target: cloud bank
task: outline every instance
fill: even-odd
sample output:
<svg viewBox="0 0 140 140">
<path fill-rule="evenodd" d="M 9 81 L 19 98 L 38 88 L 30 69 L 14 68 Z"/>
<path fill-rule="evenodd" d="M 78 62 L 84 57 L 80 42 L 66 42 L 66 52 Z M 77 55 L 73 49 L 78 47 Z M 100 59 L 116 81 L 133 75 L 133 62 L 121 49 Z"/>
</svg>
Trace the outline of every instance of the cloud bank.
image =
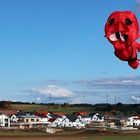
<svg viewBox="0 0 140 140">
<path fill-rule="evenodd" d="M 140 101 L 140 97 L 133 96 L 131 97 L 132 101 L 136 102 L 136 103 Z"/>
<path fill-rule="evenodd" d="M 71 91 L 70 90 L 55 86 L 56 85 L 48 85 L 47 87 L 35 88 L 28 90 L 29 91 L 33 93 L 36 93 L 44 95 L 53 97 L 58 98 L 63 98 L 70 97 L 74 95 L 75 94 Z"/>
<path fill-rule="evenodd" d="M 137 76 L 133 77 L 127 77 L 109 78 L 103 79 L 83 80 L 68 81 L 58 80 L 50 80 L 41 85 L 43 85 L 44 86 L 39 85 L 40 87 L 28 89 L 28 93 L 32 94 L 33 98 L 35 98 L 37 102 L 47 102 L 49 101 L 49 97 L 51 97 L 51 102 L 58 103 L 62 103 L 66 102 L 73 103 L 89 103 L 93 104 L 98 103 L 106 103 L 108 99 L 109 104 L 110 103 L 115 103 L 119 102 L 126 103 L 131 103 L 131 101 L 139 103 L 140 101 L 139 97 L 140 85 L 140 76 Z M 107 96 L 108 94 L 108 98 L 107 100 Z"/>
<path fill-rule="evenodd" d="M 28 92 L 30 96 L 31 94 L 33 102 L 44 103 L 42 102 L 48 103 L 46 102 L 51 103 L 61 103 L 68 102 L 68 100 L 72 98 L 74 95 L 75 94 L 71 91 L 65 88 L 61 88 L 60 86 L 52 85 L 46 85 L 48 86 L 43 87 L 45 86 L 42 87 L 34 88 L 26 90 L 27 94 Z"/>
</svg>

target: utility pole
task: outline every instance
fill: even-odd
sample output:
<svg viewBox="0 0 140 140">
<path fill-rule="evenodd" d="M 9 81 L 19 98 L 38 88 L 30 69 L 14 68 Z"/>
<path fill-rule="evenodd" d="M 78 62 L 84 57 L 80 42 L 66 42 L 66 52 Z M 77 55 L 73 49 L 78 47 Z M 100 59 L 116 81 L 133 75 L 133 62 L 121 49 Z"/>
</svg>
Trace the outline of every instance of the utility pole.
<svg viewBox="0 0 140 140">
<path fill-rule="evenodd" d="M 109 100 L 109 95 L 107 93 L 106 95 L 107 105 Z"/>
<path fill-rule="evenodd" d="M 115 95 L 115 105 L 117 101 L 117 97 Z"/>
<path fill-rule="evenodd" d="M 51 103 L 51 94 L 49 94 L 49 103 Z"/>
</svg>

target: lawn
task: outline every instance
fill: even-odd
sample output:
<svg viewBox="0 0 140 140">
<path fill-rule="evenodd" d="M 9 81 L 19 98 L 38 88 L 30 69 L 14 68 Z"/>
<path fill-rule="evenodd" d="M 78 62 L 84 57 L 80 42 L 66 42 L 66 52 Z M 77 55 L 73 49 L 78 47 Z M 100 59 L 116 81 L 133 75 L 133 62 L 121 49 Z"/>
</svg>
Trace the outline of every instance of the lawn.
<svg viewBox="0 0 140 140">
<path fill-rule="evenodd" d="M 140 136 L 98 136 L 100 137 L 96 136 L 91 138 L 85 138 L 81 140 L 140 140 Z"/>
</svg>

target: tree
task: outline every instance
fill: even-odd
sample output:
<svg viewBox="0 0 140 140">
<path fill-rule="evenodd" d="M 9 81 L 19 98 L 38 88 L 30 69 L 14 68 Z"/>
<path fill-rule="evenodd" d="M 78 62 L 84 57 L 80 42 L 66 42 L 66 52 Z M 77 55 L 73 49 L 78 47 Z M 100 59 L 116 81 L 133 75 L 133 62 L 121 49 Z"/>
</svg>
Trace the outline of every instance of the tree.
<svg viewBox="0 0 140 140">
<path fill-rule="evenodd" d="M 10 109 L 11 107 L 11 103 L 8 101 L 0 101 L 0 108 L 5 109 Z"/>
<path fill-rule="evenodd" d="M 118 107 L 121 107 L 123 104 L 119 102 L 115 105 Z"/>
</svg>

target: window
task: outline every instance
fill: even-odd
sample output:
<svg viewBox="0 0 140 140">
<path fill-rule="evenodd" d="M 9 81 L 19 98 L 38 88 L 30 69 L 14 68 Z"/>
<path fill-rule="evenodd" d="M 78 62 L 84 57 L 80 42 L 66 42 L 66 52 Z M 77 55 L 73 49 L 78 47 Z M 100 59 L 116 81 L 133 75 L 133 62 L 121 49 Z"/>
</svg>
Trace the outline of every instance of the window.
<svg viewBox="0 0 140 140">
<path fill-rule="evenodd" d="M 5 122 L 8 122 L 8 118 L 5 118 Z"/>
<path fill-rule="evenodd" d="M 34 119 L 31 119 L 31 122 L 34 122 Z"/>
</svg>

